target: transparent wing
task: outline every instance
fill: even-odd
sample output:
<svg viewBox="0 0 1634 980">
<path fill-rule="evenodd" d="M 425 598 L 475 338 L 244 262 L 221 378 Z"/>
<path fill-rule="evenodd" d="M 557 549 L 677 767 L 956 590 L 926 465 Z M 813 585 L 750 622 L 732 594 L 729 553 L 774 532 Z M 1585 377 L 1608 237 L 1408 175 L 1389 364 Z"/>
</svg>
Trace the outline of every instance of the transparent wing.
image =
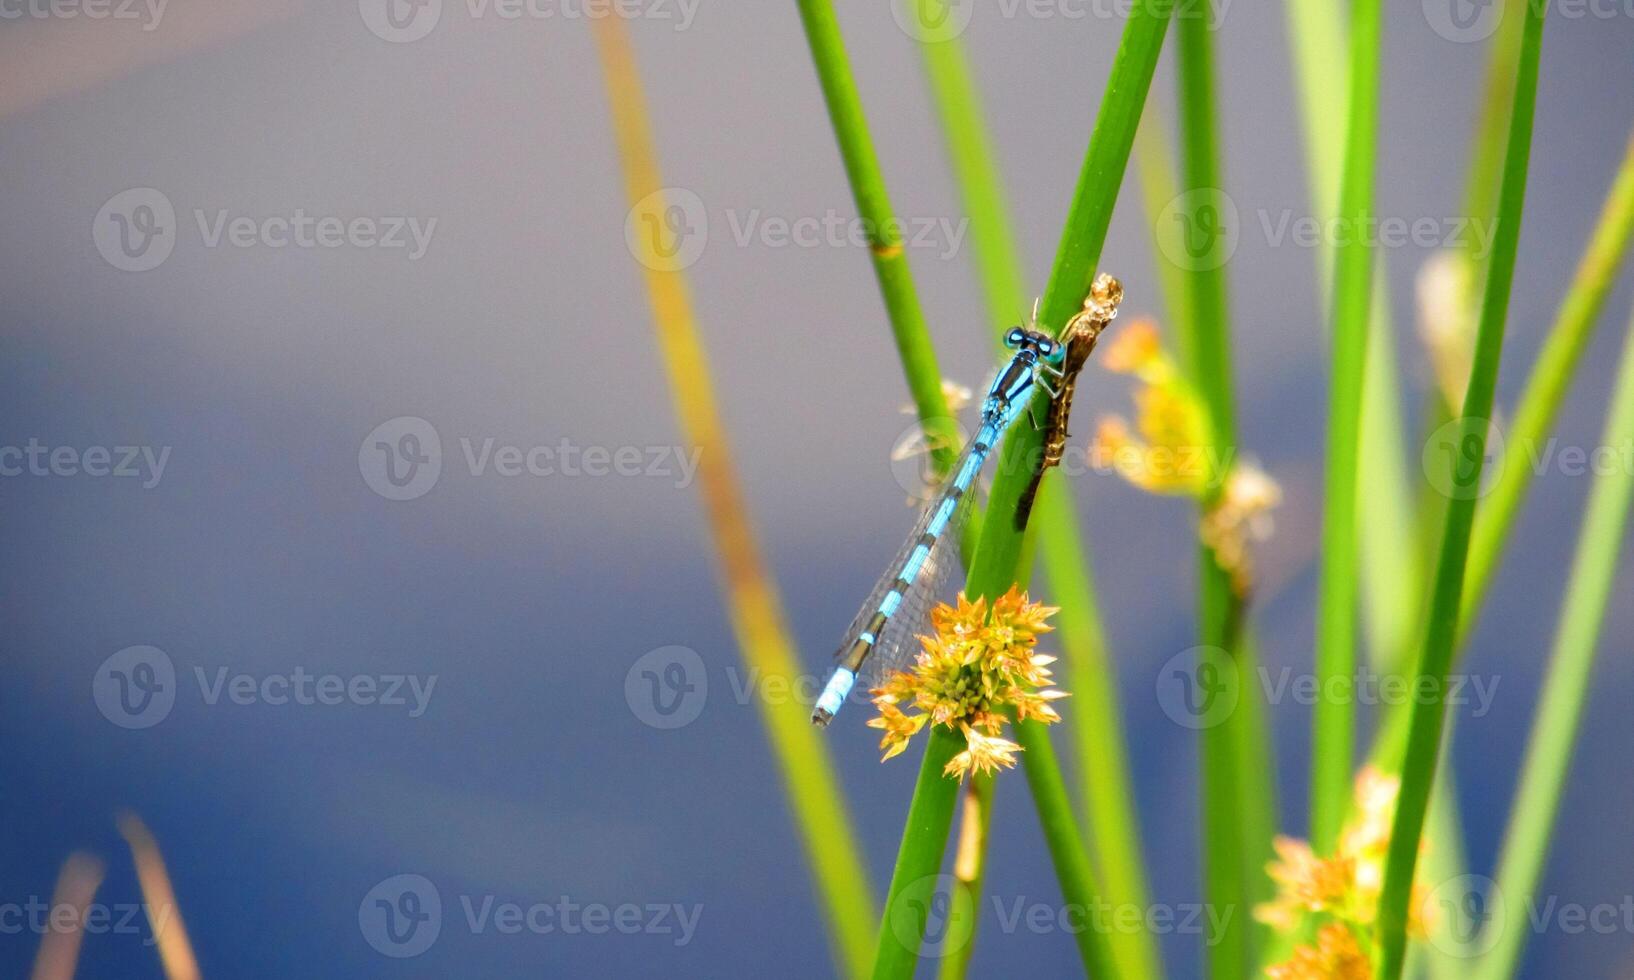
<svg viewBox="0 0 1634 980">
<path fill-rule="evenodd" d="M 907 669 L 922 648 L 917 637 L 931 633 L 930 616 L 954 567 L 960 565 L 958 541 L 963 520 L 971 511 L 968 501 L 973 495 L 967 494 L 945 533 L 939 537 L 924 567 L 881 632 L 873 651 L 863 665 L 861 675 L 866 685 L 873 687 L 893 672 Z"/>
<path fill-rule="evenodd" d="M 959 563 L 958 545 L 963 525 L 973 510 L 972 501 L 977 494 L 973 491 L 965 493 L 943 532 L 936 541 L 925 564 L 882 631 L 861 670 L 865 682 L 873 682 L 894 670 L 901 670 L 919 650 L 916 637 L 928 629 L 929 614 L 952 567 Z M 945 486 L 943 491 L 923 510 L 904 544 L 877 583 L 853 620 L 836 652 L 836 659 L 843 657 L 869 622 L 896 581 L 948 492 Z M 968 447 L 951 472 L 957 473 L 964 465 Z"/>
</svg>

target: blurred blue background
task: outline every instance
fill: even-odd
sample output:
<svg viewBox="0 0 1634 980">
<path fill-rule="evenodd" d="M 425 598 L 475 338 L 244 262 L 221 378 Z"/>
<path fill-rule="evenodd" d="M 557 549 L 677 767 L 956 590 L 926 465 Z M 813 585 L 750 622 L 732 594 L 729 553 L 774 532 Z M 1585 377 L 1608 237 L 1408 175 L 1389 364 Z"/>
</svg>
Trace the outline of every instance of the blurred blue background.
<svg viewBox="0 0 1634 980">
<path fill-rule="evenodd" d="M 0 331 L 0 446 L 168 448 L 160 479 L 23 474 L 1 478 L 0 904 L 49 898 L 62 860 L 79 848 L 108 862 L 99 902 L 141 901 L 114 814 L 134 809 L 157 836 L 206 976 L 825 976 L 832 971 L 810 884 L 725 613 L 697 488 L 678 476 L 474 474 L 462 446 L 674 447 L 680 442 L 638 267 L 625 244 L 626 209 L 593 42 L 582 18 L 504 19 L 451 1 L 427 37 L 401 44 L 376 36 L 356 4 L 171 1 L 158 25 L 27 16 L 0 24 Z M 696 193 L 712 231 L 689 277 L 739 471 L 805 661 L 814 674 L 911 518 L 888 461 L 906 397 L 864 248 L 735 241 L 733 221 L 854 213 L 793 5 L 708 4 L 632 21 L 667 183 Z M 1247 216 L 1310 210 L 1281 9 L 1232 2 L 1220 22 L 1218 63 L 1227 188 L 1246 217 L 1231 276 L 1243 443 L 1285 488 L 1257 617 L 1269 666 L 1308 669 L 1327 358 L 1311 250 L 1269 240 Z M 1157 667 L 1193 642 L 1190 509 L 1091 473 L 1070 484 L 1087 528 L 1118 666 L 1155 902 L 1198 901 L 1194 734 L 1167 719 L 1153 693 Z M 1533 166 L 1499 399 L 1512 406 L 1634 124 L 1634 16 L 1552 16 L 1546 35 Z M 1038 17 L 981 7 L 965 36 L 989 109 L 1033 289 L 1042 284 L 1119 30 L 1117 19 Z M 1491 712 L 1458 720 L 1455 750 L 1473 870 L 1491 872 L 1589 480 L 1553 472 L 1539 480 L 1465 664 L 1500 683 Z M 1486 47 L 1438 37 L 1418 3 L 1388 10 L 1379 210 L 1406 217 L 1457 216 Z M 1634 605 L 1619 584 L 1544 887 L 1562 903 L 1621 903 L 1634 887 L 1626 747 Z M 898 213 L 957 222 L 960 213 L 913 46 L 882 4 L 846 4 L 840 17 Z M 879 765 L 874 734 L 851 715 L 828 734 L 877 889 L 887 880 L 918 756 Z M 458 897 L 528 904 L 574 902 L 698 907 L 694 936 L 473 933 Z M 976 386 L 990 368 L 990 341 L 968 251 L 941 243 L 909 252 L 948 375 Z M 195 677 L 228 674 L 437 677 L 423 714 L 385 704 L 210 704 Z M 427 248 L 211 246 L 197 219 L 291 216 L 410 217 L 432 232 Z M 1060 901 L 1020 773 L 1000 778 L 988 892 L 1007 903 Z M 443 900 L 442 933 L 422 956 L 397 961 L 372 949 L 358 910 L 377 883 L 403 873 L 425 876 Z M 154 188 L 175 210 L 173 253 L 146 272 L 116 269 L 92 227 L 105 203 L 131 188 Z M 625 684 L 639 657 L 672 644 L 698 652 L 708 697 L 690 725 L 655 729 L 632 708 Z M 175 669 L 174 706 L 150 728 L 115 725 L 92 692 L 114 653 L 141 644 L 161 649 Z M 441 440 L 441 475 L 420 497 L 391 501 L 370 487 L 370 433 L 399 417 L 424 419 Z M 1631 301 L 1626 282 L 1617 288 L 1558 429 L 1563 444 L 1594 445 Z M 1069 935 L 1002 931 L 986 905 L 973 975 L 1071 975 L 1078 963 Z M 1529 976 L 1629 976 L 1634 937 L 1625 926 L 1610 934 L 1533 936 Z M 1132 191 L 1117 212 L 1102 264 L 1124 277 L 1127 313 L 1160 315 L 1147 222 Z M 1284 829 L 1304 833 L 1307 708 L 1273 708 Z M 1385 250 L 1411 408 L 1432 380 L 1413 330 L 1412 278 L 1427 250 Z M 81 977 L 161 977 L 145 931 L 86 938 Z M 1091 365 L 1077 405 L 1081 439 L 1101 412 L 1127 409 L 1127 385 Z M 28 929 L 0 934 L 0 976 L 26 976 L 40 937 Z M 1200 972 L 1196 937 L 1168 936 L 1163 952 L 1177 977 Z M 1173 118 L 1172 69 L 1166 57 L 1152 97 Z"/>
</svg>

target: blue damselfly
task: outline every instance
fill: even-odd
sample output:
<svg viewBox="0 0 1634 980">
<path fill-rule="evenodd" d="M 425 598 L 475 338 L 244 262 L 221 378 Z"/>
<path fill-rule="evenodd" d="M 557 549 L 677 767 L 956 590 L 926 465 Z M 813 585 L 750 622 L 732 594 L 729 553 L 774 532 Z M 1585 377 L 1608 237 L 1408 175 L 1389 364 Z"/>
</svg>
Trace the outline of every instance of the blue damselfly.
<svg viewBox="0 0 1634 980">
<path fill-rule="evenodd" d="M 970 512 L 976 478 L 1004 433 L 1026 412 L 1038 387 L 1044 389 L 1063 410 L 1051 413 L 1049 443 L 1060 456 L 1057 440 L 1065 438 L 1065 412 L 1071 402 L 1064 398 L 1095 339 L 1115 315 L 1122 288 L 1111 276 L 1098 277 L 1082 310 L 1069 322 L 1059 341 L 1036 329 L 1013 328 L 1004 335 L 1004 345 L 1015 352 L 990 387 L 982 405 L 980 425 L 951 470 L 951 476 L 922 513 L 896 559 L 888 567 L 848 629 L 836 655 L 837 664 L 815 706 L 812 721 L 824 728 L 840 710 L 865 666 L 870 677 L 882 677 L 905 666 L 916 650 L 918 636 L 924 633 L 941 583 L 958 560 L 955 550 L 960 528 Z M 1074 344 L 1072 373 L 1062 369 Z"/>
</svg>

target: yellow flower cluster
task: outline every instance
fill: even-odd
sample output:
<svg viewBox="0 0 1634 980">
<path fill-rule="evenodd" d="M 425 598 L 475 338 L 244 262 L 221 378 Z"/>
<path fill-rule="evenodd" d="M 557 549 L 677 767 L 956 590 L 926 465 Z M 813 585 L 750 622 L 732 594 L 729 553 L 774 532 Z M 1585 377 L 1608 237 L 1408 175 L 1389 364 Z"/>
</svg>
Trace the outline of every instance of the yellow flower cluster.
<svg viewBox="0 0 1634 980">
<path fill-rule="evenodd" d="M 1256 907 L 1255 918 L 1286 934 L 1300 930 L 1310 921 L 1320 921 L 1315 944 L 1297 947 L 1289 960 L 1266 970 L 1271 980 L 1371 980 L 1371 962 L 1366 954 L 1382 885 L 1396 800 L 1400 786 L 1399 778 L 1367 766 L 1356 778 L 1353 816 L 1342 828 L 1334 856 L 1320 858 L 1305 841 L 1279 836 L 1274 843 L 1277 857 L 1266 869 L 1279 888 L 1276 900 Z M 1421 913 L 1425 903 L 1421 886 L 1415 886 L 1408 932 L 1422 936 L 1426 928 Z"/>
<path fill-rule="evenodd" d="M 912 670 L 896 673 L 871 692 L 880 715 L 867 723 L 884 732 L 880 745 L 885 760 L 905 750 L 910 739 L 928 723 L 962 731 L 967 746 L 944 768 L 947 775 L 961 778 L 969 772 L 987 772 L 1014 766 L 1019 745 L 1001 737 L 1007 710 L 1019 718 L 1052 723 L 1061 719 L 1050 703 L 1067 695 L 1050 688 L 1053 657 L 1033 652 L 1039 635 L 1052 629 L 1046 621 L 1057 609 L 1029 601 L 1028 596 L 1014 587 L 989 607 L 984 598 L 970 603 L 961 592 L 956 606 L 940 605 L 932 612 L 933 635 L 920 638 L 922 647 Z"/>
<path fill-rule="evenodd" d="M 1253 572 L 1250 542 L 1266 538 L 1271 531 L 1270 511 L 1281 502 L 1281 489 L 1266 473 L 1250 463 L 1222 461 L 1210 433 L 1206 407 L 1163 346 L 1155 322 L 1141 318 L 1120 332 L 1104 351 L 1103 362 L 1108 369 L 1137 378 L 1142 383 L 1133 396 L 1137 412 L 1134 431 L 1124 419 L 1115 416 L 1102 420 L 1095 438 L 1094 459 L 1106 463 L 1128 482 L 1149 492 L 1191 496 L 1207 504 L 1199 535 L 1231 577 L 1238 594 L 1246 594 L 1252 583 Z"/>
<path fill-rule="evenodd" d="M 1343 925 L 1331 922 L 1319 929 L 1316 944 L 1298 947 L 1288 962 L 1269 967 L 1266 975 L 1273 980 L 1370 980 L 1372 973 L 1370 960 L 1361 947 L 1355 934 Z"/>
<path fill-rule="evenodd" d="M 1185 381 L 1161 343 L 1155 322 L 1141 318 L 1117 333 L 1104 352 L 1102 362 L 1111 371 L 1136 377 L 1143 384 L 1133 395 L 1137 411 L 1135 433 L 1121 416 L 1102 420 L 1095 440 L 1096 460 L 1106 460 L 1126 481 L 1154 493 L 1205 496 L 1217 477 L 1205 452 L 1210 443 L 1205 408 L 1199 396 Z"/>
</svg>

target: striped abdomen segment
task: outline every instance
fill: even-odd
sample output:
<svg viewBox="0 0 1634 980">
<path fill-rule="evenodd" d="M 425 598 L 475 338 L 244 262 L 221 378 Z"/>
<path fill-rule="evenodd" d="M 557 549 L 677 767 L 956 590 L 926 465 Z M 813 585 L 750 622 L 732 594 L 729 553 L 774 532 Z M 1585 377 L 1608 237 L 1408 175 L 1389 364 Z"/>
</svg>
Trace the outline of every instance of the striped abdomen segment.
<svg viewBox="0 0 1634 980">
<path fill-rule="evenodd" d="M 819 725 L 825 725 L 840 708 L 855 682 L 856 677 L 908 597 L 913 593 L 942 537 L 947 533 L 965 495 L 971 488 L 1001 430 L 993 419 L 983 424 L 959 461 L 956 471 L 936 501 L 928 508 L 918 527 L 911 548 L 900 562 L 873 611 L 849 637 L 849 642 L 839 653 L 839 663 L 817 703 L 812 719 Z"/>
</svg>

